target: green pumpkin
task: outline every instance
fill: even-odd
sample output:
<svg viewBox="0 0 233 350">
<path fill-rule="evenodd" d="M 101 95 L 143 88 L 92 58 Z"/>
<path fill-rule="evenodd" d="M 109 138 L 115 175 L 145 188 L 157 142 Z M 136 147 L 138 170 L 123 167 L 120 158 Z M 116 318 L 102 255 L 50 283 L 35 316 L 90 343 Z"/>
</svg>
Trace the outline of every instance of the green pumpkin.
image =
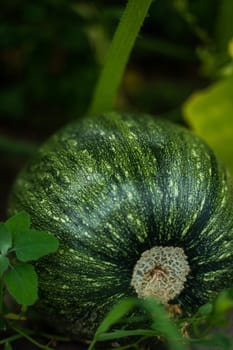
<svg viewBox="0 0 233 350">
<path fill-rule="evenodd" d="M 40 260 L 35 266 L 39 275 L 40 309 L 51 320 L 56 320 L 72 333 L 90 337 L 105 314 L 119 299 L 137 295 L 141 298 L 153 295 L 164 304 L 179 304 L 184 314 L 188 315 L 196 311 L 199 306 L 215 297 L 220 290 L 233 285 L 233 190 L 232 181 L 225 169 L 208 146 L 194 134 L 182 127 L 143 115 L 118 114 L 113 112 L 93 118 L 87 118 L 69 125 L 53 136 L 42 146 L 17 179 L 10 198 L 10 214 L 26 209 L 30 215 L 35 228 L 48 230 L 61 240 L 58 252 Z"/>
</svg>

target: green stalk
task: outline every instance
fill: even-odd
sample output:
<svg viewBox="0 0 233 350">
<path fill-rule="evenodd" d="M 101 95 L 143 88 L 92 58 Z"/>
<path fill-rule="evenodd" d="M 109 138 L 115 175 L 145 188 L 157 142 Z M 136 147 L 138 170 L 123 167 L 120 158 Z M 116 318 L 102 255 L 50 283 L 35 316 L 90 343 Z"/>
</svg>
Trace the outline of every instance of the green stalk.
<svg viewBox="0 0 233 350">
<path fill-rule="evenodd" d="M 4 297 L 4 287 L 3 280 L 1 277 L 0 282 L 0 317 L 3 313 L 3 309 Z"/>
<path fill-rule="evenodd" d="M 3 282 L 1 278 L 0 280 L 0 316 L 2 315 L 3 311 Z"/>
<path fill-rule="evenodd" d="M 218 19 L 217 17 L 216 33 L 218 49 L 227 57 L 227 48 L 230 40 L 232 39 L 233 35 L 232 17 L 233 9 L 233 4 L 232 0 L 222 0 L 219 4 Z"/>
<path fill-rule="evenodd" d="M 137 36 L 145 18 L 148 12 L 149 7 L 153 0 L 129 0 L 115 33 L 108 52 L 105 64 L 96 87 L 91 105 L 90 106 L 88 113 L 93 115 L 108 111 L 113 109 L 116 95 L 130 54 L 135 42 Z"/>
<path fill-rule="evenodd" d="M 0 340 L 0 345 L 4 345 L 6 343 L 10 343 L 22 338 L 23 338 L 23 336 L 19 334 L 15 334 L 13 335 L 8 337 Z"/>
<path fill-rule="evenodd" d="M 23 330 L 16 327 L 12 327 L 15 331 L 16 332 L 21 336 L 26 339 L 30 342 L 36 346 L 40 349 L 45 350 L 53 350 L 52 348 L 46 345 L 44 345 L 38 342 L 33 338 L 25 331 L 23 331 Z"/>
</svg>

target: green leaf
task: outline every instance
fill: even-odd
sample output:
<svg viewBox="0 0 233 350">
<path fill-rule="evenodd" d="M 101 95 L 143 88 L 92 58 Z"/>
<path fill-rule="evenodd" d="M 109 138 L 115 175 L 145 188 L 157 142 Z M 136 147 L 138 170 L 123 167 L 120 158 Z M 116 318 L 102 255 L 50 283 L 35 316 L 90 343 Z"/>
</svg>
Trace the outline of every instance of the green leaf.
<svg viewBox="0 0 233 350">
<path fill-rule="evenodd" d="M 210 303 L 207 303 L 203 305 L 200 307 L 199 308 L 197 312 L 197 314 L 203 316 L 207 316 L 211 314 L 213 310 L 213 304 L 209 302 Z"/>
<path fill-rule="evenodd" d="M 207 142 L 226 165 L 233 175 L 233 157 L 232 157 L 233 141 L 233 77 L 230 77 L 219 82 L 200 92 L 193 94 L 184 105 L 183 112 L 184 110 L 184 116 L 186 120 L 191 126 L 197 134 L 207 141 Z"/>
<path fill-rule="evenodd" d="M 96 332 L 96 338 L 98 338 L 98 334 L 103 333 L 109 330 L 112 325 L 116 323 L 125 315 L 137 305 L 138 303 L 137 299 L 132 298 L 128 298 L 130 299 L 123 300 L 114 306 L 106 316 L 99 326 Z"/>
<path fill-rule="evenodd" d="M 19 233 L 15 235 L 14 247 L 18 260 L 25 262 L 32 260 L 36 260 L 48 254 L 56 251 L 58 247 L 58 240 L 54 236 L 49 233 L 45 231 L 31 230 L 27 230 L 22 233 Z"/>
<path fill-rule="evenodd" d="M 7 269 L 9 265 L 9 259 L 6 257 L 0 254 L 0 278 Z"/>
<path fill-rule="evenodd" d="M 21 263 L 14 266 L 5 273 L 4 279 L 7 288 L 9 292 L 18 304 L 25 305 L 30 305 L 34 304 L 37 299 L 38 284 L 37 277 L 36 273 L 33 266 L 29 264 Z"/>
<path fill-rule="evenodd" d="M 151 328 L 156 330 L 161 333 L 161 334 L 166 340 L 168 344 L 172 350 L 189 350 L 185 340 L 177 328 L 175 324 L 168 315 L 167 311 L 165 310 L 164 306 L 158 303 L 155 298 L 148 298 L 141 301 L 144 308 L 151 316 L 153 322 Z"/>
<path fill-rule="evenodd" d="M 4 223 L 0 223 L 0 252 L 4 255 L 6 255 L 8 251 L 9 247 L 10 249 L 12 245 L 12 238 L 11 234 L 8 229 L 6 225 Z"/>
<path fill-rule="evenodd" d="M 23 211 L 22 211 L 11 217 L 4 223 L 13 235 L 18 232 L 20 231 L 21 232 L 30 228 L 30 218 L 29 214 Z"/>
<path fill-rule="evenodd" d="M 214 306 L 214 312 L 216 312 L 218 314 L 226 313 L 228 311 L 233 308 L 233 298 L 231 294 L 232 290 L 232 289 L 223 290 L 222 292 L 218 294 L 217 298 L 215 299 Z"/>
<path fill-rule="evenodd" d="M 98 334 L 98 341 L 105 341 L 122 338 L 122 337 L 139 336 L 154 337 L 158 335 L 154 330 L 146 329 L 133 329 L 131 330 L 116 330 L 112 332 Z"/>
<path fill-rule="evenodd" d="M 96 331 L 95 335 L 89 347 L 88 346 L 88 350 L 93 350 L 95 347 L 95 343 L 99 340 L 103 340 L 101 341 L 112 339 L 116 338 L 115 337 L 116 333 L 111 333 L 108 337 L 108 333 L 106 333 L 111 327 L 114 324 L 120 321 L 124 315 L 125 315 L 136 306 L 138 305 L 138 299 L 134 298 L 127 298 L 129 299 L 122 300 L 112 308 L 100 324 Z M 118 332 L 118 336 L 123 334 L 119 334 Z M 126 334 L 123 335 L 124 337 Z"/>
<path fill-rule="evenodd" d="M 103 341 L 132 336 L 157 336 L 159 335 L 165 338 L 171 350 L 189 350 L 185 340 L 172 321 L 169 317 L 167 312 L 163 306 L 153 299 L 140 300 L 135 298 L 128 298 L 121 301 L 112 308 L 98 327 L 94 338 L 88 349 L 90 350 L 94 349 L 95 343 L 98 341 Z M 114 330 L 113 332 L 108 332 L 112 326 L 120 321 L 123 317 L 132 312 L 136 308 L 140 308 L 149 315 L 153 322 L 151 328 L 145 329 Z"/>
</svg>

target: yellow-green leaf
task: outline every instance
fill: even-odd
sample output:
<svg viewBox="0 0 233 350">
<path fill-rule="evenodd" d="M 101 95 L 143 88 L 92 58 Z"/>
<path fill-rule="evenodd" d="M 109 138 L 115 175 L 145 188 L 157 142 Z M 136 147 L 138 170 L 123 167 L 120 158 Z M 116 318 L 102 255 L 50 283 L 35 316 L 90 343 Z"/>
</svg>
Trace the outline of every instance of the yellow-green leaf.
<svg viewBox="0 0 233 350">
<path fill-rule="evenodd" d="M 185 119 L 196 133 L 204 139 L 212 148 L 220 159 L 224 162 L 233 175 L 233 158 L 232 154 L 233 150 L 233 77 L 230 77 L 210 86 L 210 87 L 194 94 L 187 100 L 183 107 L 184 117 Z"/>
</svg>

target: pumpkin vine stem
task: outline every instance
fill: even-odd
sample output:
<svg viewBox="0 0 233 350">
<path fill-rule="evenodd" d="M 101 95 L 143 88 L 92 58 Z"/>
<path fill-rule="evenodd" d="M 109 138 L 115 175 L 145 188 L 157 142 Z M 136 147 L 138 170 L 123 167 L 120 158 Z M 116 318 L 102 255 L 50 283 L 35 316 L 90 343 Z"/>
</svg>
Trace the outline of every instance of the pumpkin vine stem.
<svg viewBox="0 0 233 350">
<path fill-rule="evenodd" d="M 2 279 L 0 279 L 0 317 L 3 312 L 3 302 L 4 292 L 4 288 Z"/>
<path fill-rule="evenodd" d="M 88 114 L 93 115 L 102 113 L 113 109 L 116 95 L 127 63 L 132 49 L 138 34 L 152 2 L 152 0 L 129 0 L 117 28 L 110 46 L 102 72 L 96 86 L 91 104 L 89 109 Z"/>
</svg>

